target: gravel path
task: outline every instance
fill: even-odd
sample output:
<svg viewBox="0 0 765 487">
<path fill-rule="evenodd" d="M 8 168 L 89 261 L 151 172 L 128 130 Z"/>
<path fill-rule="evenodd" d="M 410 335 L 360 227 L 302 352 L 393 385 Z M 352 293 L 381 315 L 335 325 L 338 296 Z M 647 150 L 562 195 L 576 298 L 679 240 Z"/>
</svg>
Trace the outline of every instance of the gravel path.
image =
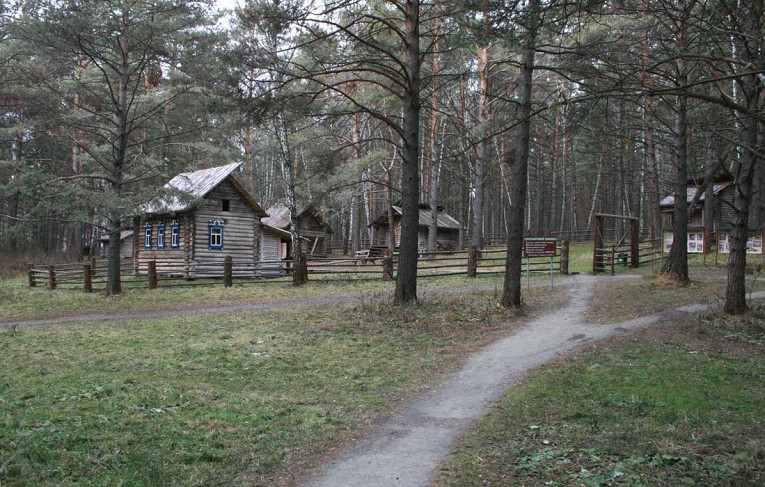
<svg viewBox="0 0 765 487">
<path fill-rule="evenodd" d="M 631 329 L 657 323 L 668 314 L 662 313 L 648 316 L 613 325 L 590 325 L 583 322 L 583 316 L 592 295 L 592 285 L 596 278 L 588 276 L 578 276 L 571 279 L 575 285 L 569 286 L 569 299 L 567 305 L 534 321 L 512 335 L 489 346 L 469 359 L 467 363 L 430 394 L 413 402 L 394 417 L 381 424 L 373 434 L 341 454 L 337 459 L 329 463 L 319 475 L 306 483 L 311 487 L 376 486 L 419 487 L 429 485 L 440 464 L 450 455 L 458 440 L 473 424 L 487 413 L 490 407 L 510 386 L 531 369 L 561 356 L 582 345 Z M 696 305 L 679 308 L 673 312 L 694 312 L 702 310 L 707 306 Z M 754 297 L 765 297 L 765 292 L 758 292 Z"/>
</svg>

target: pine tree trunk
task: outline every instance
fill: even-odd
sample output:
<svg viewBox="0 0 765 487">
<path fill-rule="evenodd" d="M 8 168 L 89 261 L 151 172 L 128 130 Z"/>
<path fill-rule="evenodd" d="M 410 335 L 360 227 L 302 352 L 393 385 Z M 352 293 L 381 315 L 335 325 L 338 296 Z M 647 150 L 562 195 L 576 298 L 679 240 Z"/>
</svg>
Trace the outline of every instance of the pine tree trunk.
<svg viewBox="0 0 765 487">
<path fill-rule="evenodd" d="M 502 307 L 520 307 L 522 303 L 521 294 L 521 277 L 524 211 L 530 143 L 532 87 L 535 52 L 536 18 L 539 0 L 530 0 L 528 6 L 530 16 L 527 37 L 521 59 L 519 79 L 519 109 L 520 122 L 517 130 L 516 157 L 513 163 L 510 216 L 502 301 Z"/>
<path fill-rule="evenodd" d="M 724 307 L 724 311 L 729 314 L 743 314 L 746 310 L 746 290 L 745 283 L 746 261 L 746 245 L 748 237 L 750 204 L 752 199 L 752 189 L 756 164 L 762 164 L 755 151 L 758 147 L 760 123 L 756 114 L 759 108 L 762 88 L 756 73 L 743 76 L 743 93 L 748 111 L 747 116 L 742 118 L 740 130 L 740 144 L 743 148 L 740 162 L 734 183 L 734 220 L 731 235 L 731 245 L 728 266 L 728 276 Z M 742 14 L 747 31 L 740 34 L 745 48 L 741 50 L 743 59 L 750 65 L 757 65 L 757 56 L 760 52 L 763 8 L 762 1 L 741 2 L 748 7 Z M 758 220 L 757 224 L 761 225 L 764 223 Z"/>
<path fill-rule="evenodd" d="M 687 250 L 688 206 L 687 197 L 688 152 L 687 141 L 687 97 L 684 93 L 678 96 L 675 123 L 675 167 L 676 171 L 673 220 L 673 243 L 667 260 L 663 269 L 665 274 L 680 282 L 686 282 L 690 279 L 688 273 Z M 687 83 L 687 75 L 684 58 L 680 57 L 677 62 L 679 71 L 678 84 L 684 89 Z M 679 52 L 683 52 L 684 40 L 684 28 L 682 26 L 677 39 Z"/>
<path fill-rule="evenodd" d="M 475 175 L 475 191 L 473 203 L 473 237 L 472 242 L 479 250 L 484 247 L 483 237 L 484 219 L 485 168 L 487 163 L 488 149 L 487 132 L 486 127 L 489 117 L 489 91 L 488 68 L 488 46 L 484 45 L 478 47 L 478 68 L 480 87 L 476 135 L 478 139 L 476 143 L 476 155 L 474 171 Z"/>
<path fill-rule="evenodd" d="M 406 31 L 406 55 L 405 64 L 408 83 L 404 92 L 403 125 L 402 178 L 401 182 L 402 198 L 401 238 L 399 262 L 395 295 L 395 302 L 400 305 L 412 302 L 417 299 L 417 277 L 419 214 L 419 159 L 420 77 L 419 0 L 406 0 L 405 5 Z"/>
</svg>

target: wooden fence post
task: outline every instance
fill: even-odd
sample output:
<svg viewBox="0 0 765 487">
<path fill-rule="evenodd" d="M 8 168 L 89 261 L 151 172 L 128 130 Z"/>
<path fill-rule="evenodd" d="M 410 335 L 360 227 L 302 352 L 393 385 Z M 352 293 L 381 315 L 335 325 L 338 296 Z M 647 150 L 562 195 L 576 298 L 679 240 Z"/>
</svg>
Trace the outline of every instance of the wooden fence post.
<svg viewBox="0 0 765 487">
<path fill-rule="evenodd" d="M 393 254 L 388 248 L 384 252 L 382 270 L 383 280 L 393 280 Z"/>
<path fill-rule="evenodd" d="M 569 274 L 569 240 L 562 240 L 561 243 L 560 268 L 561 273 L 565 275 Z"/>
<path fill-rule="evenodd" d="M 83 288 L 84 292 L 88 293 L 92 293 L 92 268 L 91 264 L 83 264 Z"/>
<path fill-rule="evenodd" d="M 631 259 L 630 266 L 634 268 L 639 268 L 639 228 L 637 219 L 630 220 L 631 244 Z"/>
<path fill-rule="evenodd" d="M 36 287 L 36 282 L 32 263 L 27 263 L 28 271 L 29 287 Z"/>
<path fill-rule="evenodd" d="M 467 274 L 468 277 L 476 277 L 477 273 L 477 247 L 474 245 L 469 245 L 467 249 L 468 251 Z"/>
<path fill-rule="evenodd" d="M 595 215 L 595 222 L 594 248 L 593 259 L 593 275 L 604 271 L 604 261 L 603 256 L 604 249 L 602 249 L 603 245 L 603 218 L 599 215 Z"/>
<path fill-rule="evenodd" d="M 227 255 L 224 261 L 224 270 L 223 281 L 224 287 L 229 288 L 227 287 L 232 287 L 233 275 L 233 260 L 231 256 Z"/>
<path fill-rule="evenodd" d="M 95 256 L 91 256 L 90 261 L 91 269 L 91 273 L 92 277 L 96 277 L 97 271 L 97 261 Z"/>
<path fill-rule="evenodd" d="M 148 289 L 155 289 L 158 287 L 157 276 L 156 264 L 156 260 L 149 260 L 148 263 Z"/>
<path fill-rule="evenodd" d="M 56 289 L 56 275 L 55 266 L 51 264 L 48 268 L 49 280 L 48 287 L 51 291 Z"/>
</svg>

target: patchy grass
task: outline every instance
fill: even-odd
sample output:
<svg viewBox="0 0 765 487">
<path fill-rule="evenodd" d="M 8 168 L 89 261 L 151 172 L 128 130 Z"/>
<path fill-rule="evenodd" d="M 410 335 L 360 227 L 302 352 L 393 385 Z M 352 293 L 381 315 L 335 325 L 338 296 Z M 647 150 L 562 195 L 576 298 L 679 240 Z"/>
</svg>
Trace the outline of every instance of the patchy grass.
<svg viewBox="0 0 765 487">
<path fill-rule="evenodd" d="M 176 309 L 203 306 L 250 303 L 326 297 L 343 295 L 358 296 L 392 293 L 396 283 L 383 281 L 367 281 L 331 282 L 309 281 L 308 285 L 299 288 L 283 283 L 261 282 L 242 284 L 235 283 L 232 288 L 224 288 L 221 283 L 210 286 L 178 287 L 161 287 L 155 291 L 142 288 L 125 290 L 121 295 L 107 299 L 101 292 L 88 294 L 76 289 L 59 289 L 51 291 L 41 287 L 29 288 L 23 278 L 0 280 L 0 319 L 31 319 L 74 314 L 136 311 L 156 309 Z M 464 288 L 469 289 L 502 287 L 502 276 L 482 276 L 472 279 L 461 276 L 423 278 L 418 287 L 421 291 L 449 288 Z"/>
<path fill-rule="evenodd" d="M 401 310 L 372 300 L 353 306 L 316 307 L 106 323 L 0 330 L 0 486 L 79 485 L 237 486 L 282 484 L 396 406 L 419 388 L 437 381 L 445 371 L 453 369 L 464 355 L 516 326 L 522 317 L 498 308 L 494 292 L 462 297 L 437 297 Z M 531 311 L 559 303 L 565 292 L 535 289 L 525 295 Z"/>
<path fill-rule="evenodd" d="M 726 283 L 725 279 L 705 278 L 693 279 L 689 284 L 679 284 L 671 281 L 660 275 L 648 274 L 640 278 L 620 280 L 610 280 L 606 277 L 594 285 L 595 294 L 585 318 L 590 323 L 612 323 L 624 321 L 637 317 L 690 303 L 713 303 L 721 300 L 724 296 Z M 752 289 L 759 291 L 765 289 L 765 280 L 760 279 Z M 752 287 L 752 281 L 747 281 L 747 294 Z"/>
<path fill-rule="evenodd" d="M 762 458 L 765 453 L 765 393 L 763 378 L 765 374 L 765 306 L 743 317 L 724 317 L 719 314 L 709 314 L 659 326 L 592 348 L 568 360 L 541 368 L 505 395 L 487 419 L 476 428 L 443 471 L 438 486 L 496 485 L 567 486 L 649 485 L 654 486 L 703 485 L 760 486 L 765 480 Z"/>
</svg>

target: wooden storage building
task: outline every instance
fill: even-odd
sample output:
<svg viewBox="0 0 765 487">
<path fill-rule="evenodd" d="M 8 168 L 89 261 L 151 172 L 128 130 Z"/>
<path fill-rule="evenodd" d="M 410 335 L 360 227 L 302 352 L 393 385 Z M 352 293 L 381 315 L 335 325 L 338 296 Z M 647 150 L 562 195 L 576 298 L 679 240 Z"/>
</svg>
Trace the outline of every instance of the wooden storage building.
<svg viewBox="0 0 765 487">
<path fill-rule="evenodd" d="M 460 222 L 444 211 L 443 207 L 439 206 L 437 212 L 437 249 L 442 250 L 456 250 L 459 244 Z M 373 230 L 372 246 L 377 247 L 387 247 L 389 243 L 391 227 L 389 220 L 388 211 L 377 217 L 372 224 Z M 431 207 L 427 204 L 420 204 L 419 211 L 418 247 L 420 252 L 426 251 L 431 217 Z M 401 232 L 401 221 L 402 207 L 394 204 L 393 209 L 394 218 L 393 227 L 395 234 L 395 244 L 397 248 L 400 244 Z"/>
<path fill-rule="evenodd" d="M 315 207 L 311 206 L 299 211 L 298 218 L 299 231 L 302 242 L 302 251 L 308 257 L 326 257 L 328 246 L 328 234 L 333 233 L 323 216 Z M 291 225 L 290 211 L 286 205 L 280 203 L 269 207 L 267 211 L 269 217 L 263 218 L 262 223 L 272 229 L 280 230 L 289 234 Z M 291 258 L 291 247 L 287 244 L 286 258 Z M 273 235 L 274 231 L 266 231 L 269 233 Z"/>
<path fill-rule="evenodd" d="M 225 257 L 232 256 L 234 263 L 234 275 L 252 276 L 257 274 L 256 265 L 260 258 L 261 219 L 268 215 L 252 198 L 233 175 L 242 163 L 234 163 L 229 165 L 179 174 L 164 186 L 169 195 L 140 207 L 141 216 L 136 219 L 134 229 L 134 264 L 136 271 L 145 272 L 147 261 L 156 260 L 158 272 L 177 274 L 187 278 L 221 276 Z"/>
<path fill-rule="evenodd" d="M 712 190 L 711 215 L 709 219 L 711 226 L 708 230 L 709 241 L 705 241 L 704 210 L 706 194 L 701 195 L 697 204 L 689 215 L 687 245 L 688 253 L 705 253 L 712 249 L 716 243 L 719 252 L 726 253 L 730 251 L 730 236 L 734 213 L 733 207 L 734 189 L 733 181 L 727 180 L 720 180 L 712 183 Z M 673 232 L 674 216 L 674 195 L 669 195 L 661 200 L 660 205 L 662 215 L 663 241 L 664 250 L 668 252 L 674 240 Z M 747 246 L 747 252 L 753 254 L 763 254 L 763 243 L 765 226 L 763 221 L 756 221 L 758 212 L 750 210 L 749 235 Z M 688 203 L 692 201 L 703 183 L 701 179 L 688 181 L 686 196 Z M 757 199 L 753 198 L 753 205 L 757 204 Z"/>
<path fill-rule="evenodd" d="M 129 259 L 133 258 L 134 238 L 134 234 L 133 230 L 125 230 L 121 232 L 120 237 L 121 244 L 120 249 L 121 259 Z M 108 253 L 109 241 L 110 240 L 109 235 L 102 235 L 99 240 L 101 256 L 106 257 Z"/>
</svg>

